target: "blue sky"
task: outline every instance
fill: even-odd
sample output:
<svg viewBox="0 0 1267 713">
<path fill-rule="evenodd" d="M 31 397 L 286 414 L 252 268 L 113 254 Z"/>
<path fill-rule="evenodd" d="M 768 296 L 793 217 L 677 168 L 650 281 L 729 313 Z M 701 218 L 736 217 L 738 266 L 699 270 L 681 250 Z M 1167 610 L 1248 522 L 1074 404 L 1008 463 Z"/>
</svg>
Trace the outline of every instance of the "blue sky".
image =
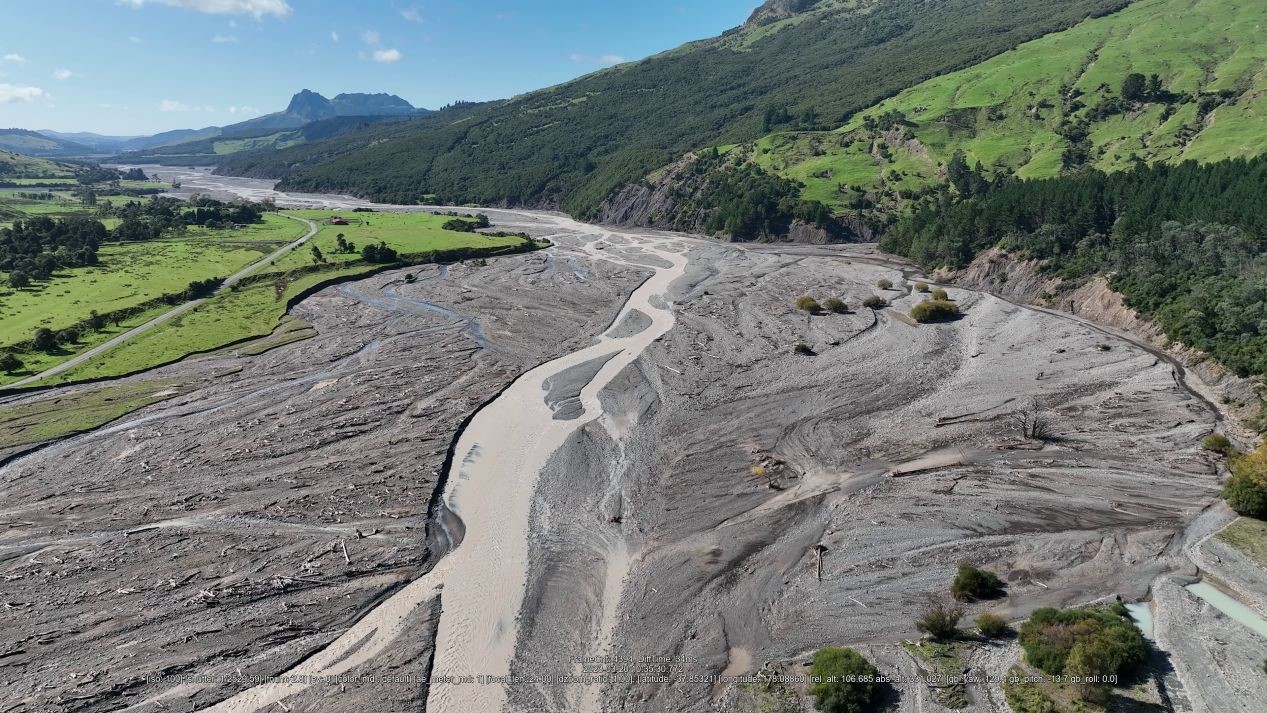
<svg viewBox="0 0 1267 713">
<path fill-rule="evenodd" d="M 331 96 L 341 92 L 391 92 L 418 106 L 435 108 L 454 101 L 504 98 L 564 81 L 616 62 L 636 59 L 740 25 L 761 0 L 355 0 L 23 0 L 5 2 L 0 30 L 0 126 L 127 135 L 227 124 L 284 108 L 291 95 L 304 87 Z"/>
</svg>

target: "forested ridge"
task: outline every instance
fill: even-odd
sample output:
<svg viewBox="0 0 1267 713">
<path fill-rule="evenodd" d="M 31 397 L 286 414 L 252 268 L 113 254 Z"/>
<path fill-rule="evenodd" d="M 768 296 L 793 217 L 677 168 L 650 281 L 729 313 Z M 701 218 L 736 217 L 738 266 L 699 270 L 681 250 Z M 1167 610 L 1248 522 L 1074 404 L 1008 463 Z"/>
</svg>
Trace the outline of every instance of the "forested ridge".
<svg viewBox="0 0 1267 713">
<path fill-rule="evenodd" d="M 882 249 L 913 258 L 926 266 L 963 267 L 982 251 L 995 246 L 1046 261 L 1044 269 L 1072 281 L 1102 273 L 1110 274 L 1110 286 L 1122 294 L 1129 306 L 1156 320 L 1169 337 L 1207 352 L 1241 375 L 1267 374 L 1267 200 L 1267 157 L 1208 163 L 1138 165 L 1129 171 L 1107 174 L 1093 169 L 1044 180 L 1020 180 L 1009 177 L 988 181 L 960 166 L 956 191 L 946 190 L 904 218 L 881 240 Z"/>
<path fill-rule="evenodd" d="M 979 62 L 1024 41 L 1124 7 L 1127 0 L 1014 0 L 1010 2 L 892 0 L 849 4 L 821 2 L 801 16 L 732 33 L 508 101 L 473 107 L 457 107 L 423 119 L 355 131 L 335 139 L 226 161 L 224 172 L 281 177 L 283 190 L 346 192 L 382 201 L 412 203 L 427 199 L 438 202 L 559 207 L 580 218 L 593 218 L 613 190 L 637 181 L 691 149 L 756 139 L 774 127 L 830 128 L 881 99 L 922 80 Z"/>
</svg>

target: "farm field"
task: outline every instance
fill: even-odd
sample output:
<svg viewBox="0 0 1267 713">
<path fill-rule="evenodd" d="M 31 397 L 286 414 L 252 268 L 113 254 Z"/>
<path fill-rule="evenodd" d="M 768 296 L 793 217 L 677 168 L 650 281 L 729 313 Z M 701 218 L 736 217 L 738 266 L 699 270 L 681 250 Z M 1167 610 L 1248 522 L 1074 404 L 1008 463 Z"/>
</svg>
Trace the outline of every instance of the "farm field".
<svg viewBox="0 0 1267 713">
<path fill-rule="evenodd" d="M 0 334 L 5 335 L 4 344 L 14 341 L 14 335 L 24 340 L 37 327 L 64 327 L 86 318 L 92 310 L 104 313 L 132 306 L 163 295 L 182 290 L 192 281 L 231 274 L 303 233 L 303 226 L 280 216 L 269 215 L 263 225 L 230 231 L 191 230 L 188 236 L 141 243 L 116 243 L 103 245 L 99 251 L 100 265 L 61 271 L 50 281 L 33 283 L 32 287 L 19 290 L 8 288 L 0 289 Z"/>
<path fill-rule="evenodd" d="M 317 210 L 299 210 L 290 212 L 297 216 L 317 223 L 320 227 L 318 234 L 307 244 L 319 248 L 328 263 L 343 263 L 360 259 L 359 249 L 366 245 L 382 242 L 403 255 L 439 250 L 476 246 L 485 247 L 513 246 L 521 241 L 517 238 L 492 237 L 478 234 L 444 230 L 441 226 L 454 217 L 433 215 L 429 213 L 354 213 Z M 282 269 L 290 269 L 313 264 L 313 257 L 309 246 L 280 258 L 275 267 Z M 337 253 L 337 237 L 341 233 L 346 240 L 356 246 L 358 253 Z M 349 221 L 349 225 L 330 225 L 329 221 L 335 214 Z"/>
<path fill-rule="evenodd" d="M 383 266 L 363 261 L 359 253 L 336 254 L 337 235 L 341 233 L 358 247 L 383 242 L 403 256 L 438 250 L 466 248 L 508 248 L 520 245 L 521 239 L 445 230 L 441 226 L 453 217 L 423 213 L 377 213 L 347 214 L 316 210 L 287 211 L 287 213 L 320 224 L 319 233 L 304 246 L 277 259 L 275 263 L 236 289 L 220 293 L 189 312 L 101 355 L 95 359 L 50 378 L 48 383 L 68 383 L 135 372 L 252 339 L 260 339 L 243 349 L 249 354 L 312 336 L 309 329 L 285 329 L 288 301 L 314 286 L 330 280 L 369 274 Z M 269 224 L 235 232 L 233 238 L 220 238 L 214 243 L 230 255 L 240 254 L 230 249 L 238 244 L 244 252 L 256 247 L 265 253 L 277 246 L 264 240 Z M 318 245 L 328 261 L 321 267 L 314 267 L 310 245 Z M 345 215 L 350 224 L 341 226 L 325 224 L 334 215 Z M 295 223 L 279 216 L 267 218 L 288 223 L 292 233 L 282 239 L 294 239 Z"/>
<path fill-rule="evenodd" d="M 367 272 L 375 267 L 361 263 L 293 277 L 279 273 L 268 273 L 269 279 L 253 283 L 236 290 L 220 293 L 189 313 L 176 318 L 84 364 L 52 377 L 48 383 L 67 383 L 135 372 L 177 360 L 189 355 L 215 350 L 228 344 L 253 338 L 262 338 L 272 334 L 285 315 L 287 300 L 312 286 L 329 279 Z"/>
<path fill-rule="evenodd" d="M 11 225 L 14 221 L 32 217 L 43 216 L 54 218 L 67 218 L 77 216 L 94 217 L 95 208 L 83 205 L 81 201 L 68 192 L 60 191 L 48 191 L 42 188 L 0 188 L 0 227 Z M 117 206 L 127 203 L 148 200 L 144 197 L 110 194 L 97 194 L 98 206 L 108 201 Z M 41 200 L 21 197 L 21 193 L 52 193 L 53 199 Z M 102 222 L 108 228 L 112 228 L 119 222 L 114 218 L 102 218 Z"/>
<path fill-rule="evenodd" d="M 265 215 L 265 223 L 227 231 L 193 228 L 183 236 L 141 243 L 115 243 L 103 245 L 99 251 L 100 265 L 59 272 L 52 280 L 21 289 L 0 288 L 0 349 L 29 340 L 37 328 L 46 327 L 56 332 L 87 319 L 93 310 L 103 314 L 140 305 L 165 294 L 181 292 L 193 281 L 230 275 L 305 233 L 305 226 L 279 215 Z M 51 353 L 27 352 L 20 355 L 24 368 L 11 374 L 0 374 L 0 386 L 53 366 L 102 343 L 172 308 L 166 304 L 106 325 L 101 331 L 83 333 L 75 350 L 60 349 Z M 6 275 L 0 272 L 0 285 Z"/>
</svg>

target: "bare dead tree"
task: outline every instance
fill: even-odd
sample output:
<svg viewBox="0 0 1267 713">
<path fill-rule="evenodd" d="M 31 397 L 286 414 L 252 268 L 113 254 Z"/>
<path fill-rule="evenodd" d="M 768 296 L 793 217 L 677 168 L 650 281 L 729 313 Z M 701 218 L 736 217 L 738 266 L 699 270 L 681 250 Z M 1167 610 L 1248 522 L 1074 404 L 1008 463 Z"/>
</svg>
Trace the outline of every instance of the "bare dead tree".
<svg viewBox="0 0 1267 713">
<path fill-rule="evenodd" d="M 814 554 L 818 581 L 821 582 L 823 573 L 823 561 L 824 553 L 829 549 L 824 545 L 820 543 L 814 545 L 812 549 Z"/>
<path fill-rule="evenodd" d="M 1031 398 L 1017 411 L 1012 413 L 1009 418 L 1010 423 L 1021 436 L 1026 439 L 1044 440 L 1050 437 L 1051 433 L 1050 416 L 1036 398 Z"/>
</svg>

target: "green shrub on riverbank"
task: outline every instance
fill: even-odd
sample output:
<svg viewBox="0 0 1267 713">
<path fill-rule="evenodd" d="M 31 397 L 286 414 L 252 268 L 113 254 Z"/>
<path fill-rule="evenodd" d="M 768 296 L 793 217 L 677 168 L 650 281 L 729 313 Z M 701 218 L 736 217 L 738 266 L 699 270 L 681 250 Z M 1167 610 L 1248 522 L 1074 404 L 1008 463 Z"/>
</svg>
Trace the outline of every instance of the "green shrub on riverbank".
<svg viewBox="0 0 1267 713">
<path fill-rule="evenodd" d="M 820 677 L 822 681 L 811 686 L 810 693 L 814 696 L 818 710 L 824 713 L 866 713 L 875 710 L 879 693 L 880 684 L 876 682 L 879 672 L 868 660 L 855 650 L 849 648 L 829 647 L 816 652 L 810 671 L 811 676 Z"/>
</svg>

